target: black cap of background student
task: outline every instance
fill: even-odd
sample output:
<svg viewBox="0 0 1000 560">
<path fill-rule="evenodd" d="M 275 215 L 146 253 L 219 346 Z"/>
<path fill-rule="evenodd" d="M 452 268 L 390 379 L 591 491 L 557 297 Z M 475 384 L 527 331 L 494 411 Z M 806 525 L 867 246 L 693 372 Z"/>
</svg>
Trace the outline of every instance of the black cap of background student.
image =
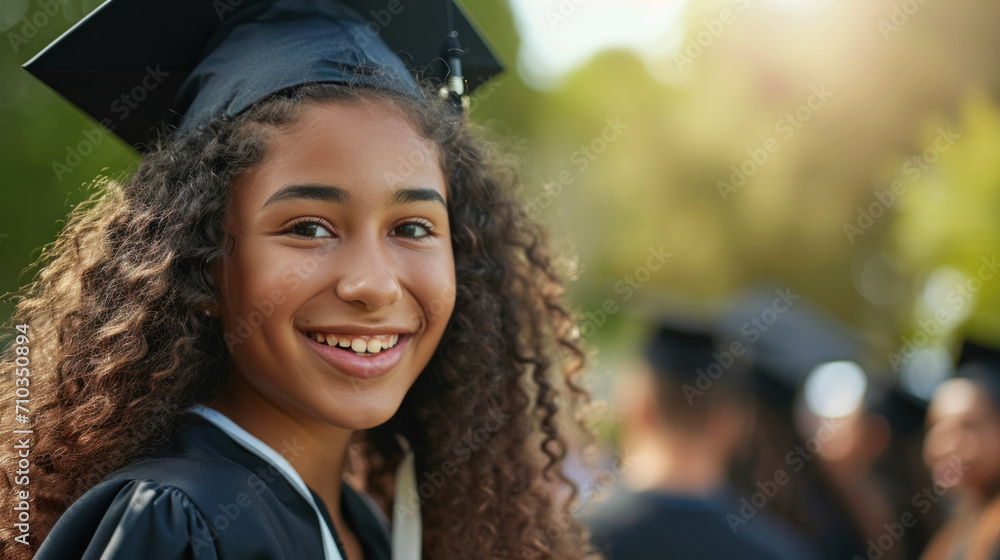
<svg viewBox="0 0 1000 560">
<path fill-rule="evenodd" d="M 151 130 L 165 123 L 188 131 L 220 115 L 236 115 L 264 97 L 305 83 L 326 82 L 365 84 L 391 88 L 412 95 L 421 95 L 411 71 L 440 80 L 452 100 L 460 100 L 469 85 L 478 86 L 503 68 L 464 11 L 451 0 L 212 0 L 108 0 L 28 62 L 24 68 L 133 146 L 149 141 Z"/>
<path fill-rule="evenodd" d="M 995 347 L 966 338 L 963 343 L 957 365 L 956 376 L 968 379 L 981 387 L 997 408 L 1000 409 L 1000 351 Z"/>
<path fill-rule="evenodd" d="M 712 358 L 715 347 L 709 326 L 693 318 L 684 318 L 673 316 L 663 316 L 656 322 L 652 335 L 645 348 L 645 357 L 647 361 L 659 375 L 685 381 L 694 380 L 698 369 L 704 369 Z"/>
<path fill-rule="evenodd" d="M 697 386 L 700 376 L 703 383 L 722 383 L 738 387 L 746 382 L 746 365 L 742 358 L 732 355 L 719 345 L 714 326 L 716 322 L 713 316 L 673 314 L 660 314 L 653 322 L 651 335 L 644 349 L 644 357 L 658 377 Z"/>
<path fill-rule="evenodd" d="M 727 311 L 721 314 L 719 330 L 726 345 L 739 343 L 750 356 L 754 390 L 761 399 L 775 406 L 791 407 L 797 393 L 808 375 L 818 366 L 828 362 L 842 361 L 863 362 L 864 347 L 859 337 L 835 318 L 802 295 L 786 289 L 760 287 L 752 289 L 729 304 Z"/>
</svg>

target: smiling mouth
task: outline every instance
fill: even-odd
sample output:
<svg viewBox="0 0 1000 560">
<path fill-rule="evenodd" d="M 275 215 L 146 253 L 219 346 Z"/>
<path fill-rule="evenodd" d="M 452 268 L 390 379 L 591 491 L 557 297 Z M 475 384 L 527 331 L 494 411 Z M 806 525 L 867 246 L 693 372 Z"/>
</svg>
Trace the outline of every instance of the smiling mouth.
<svg viewBox="0 0 1000 560">
<path fill-rule="evenodd" d="M 398 343 L 401 336 L 406 336 L 406 333 L 400 333 L 381 335 L 355 335 L 308 331 L 305 335 L 318 343 L 352 352 L 359 356 L 374 356 L 392 348 Z"/>
</svg>

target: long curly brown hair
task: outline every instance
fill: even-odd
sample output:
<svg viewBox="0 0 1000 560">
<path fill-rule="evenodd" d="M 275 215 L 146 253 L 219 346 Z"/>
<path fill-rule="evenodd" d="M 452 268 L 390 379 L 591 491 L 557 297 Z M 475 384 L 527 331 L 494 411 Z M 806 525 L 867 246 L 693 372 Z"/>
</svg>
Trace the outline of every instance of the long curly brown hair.
<svg viewBox="0 0 1000 560">
<path fill-rule="evenodd" d="M 387 424 L 359 433 L 354 452 L 363 457 L 365 488 L 388 513 L 393 497 L 393 473 L 402 456 L 395 434 L 405 435 L 415 451 L 418 473 L 433 473 L 448 461 L 461 464 L 456 473 L 421 489 L 425 557 L 432 559 L 501 558 L 580 558 L 590 553 L 586 529 L 571 517 L 578 489 L 561 473 L 570 431 L 579 427 L 568 414 L 590 398 L 579 382 L 585 360 L 580 334 L 562 297 L 561 273 L 544 231 L 517 200 L 518 178 L 495 143 L 431 92 L 421 101 L 378 88 L 312 84 L 266 99 L 236 118 L 219 118 L 192 134 L 165 134 L 152 145 L 131 178 L 122 182 L 103 180 L 94 195 L 73 211 L 58 238 L 42 252 L 34 281 L 8 298 L 16 304 L 10 326 L 28 325 L 28 345 L 11 344 L 0 363 L 3 380 L 3 450 L 0 511 L 3 558 L 29 558 L 70 503 L 109 474 L 164 443 L 190 404 L 210 401 L 227 383 L 229 356 L 220 322 L 200 312 L 218 294 L 209 268 L 225 255 L 227 235 L 223 227 L 234 179 L 264 157 L 268 133 L 295 123 L 304 103 L 390 103 L 402 109 L 416 130 L 437 144 L 447 184 L 457 287 L 454 311 L 436 353 Z M 16 456 L 11 454 L 13 428 L 33 428 L 30 452 L 30 546 L 15 543 L 14 517 Z M 13 422 L 15 346 L 30 348 L 30 426 Z M 500 429 L 482 430 L 493 410 L 502 420 Z"/>
</svg>

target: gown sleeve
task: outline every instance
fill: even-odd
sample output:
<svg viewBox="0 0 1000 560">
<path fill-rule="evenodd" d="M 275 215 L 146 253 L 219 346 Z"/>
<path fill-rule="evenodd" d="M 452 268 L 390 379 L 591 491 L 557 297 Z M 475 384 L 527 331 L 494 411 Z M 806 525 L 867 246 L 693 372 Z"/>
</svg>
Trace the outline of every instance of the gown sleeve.
<svg viewBox="0 0 1000 560">
<path fill-rule="evenodd" d="M 34 560 L 188 560 L 217 560 L 218 556 L 211 531 L 205 518 L 182 490 L 147 480 L 115 480 L 102 483 L 88 491 L 61 516 L 39 549 Z"/>
</svg>

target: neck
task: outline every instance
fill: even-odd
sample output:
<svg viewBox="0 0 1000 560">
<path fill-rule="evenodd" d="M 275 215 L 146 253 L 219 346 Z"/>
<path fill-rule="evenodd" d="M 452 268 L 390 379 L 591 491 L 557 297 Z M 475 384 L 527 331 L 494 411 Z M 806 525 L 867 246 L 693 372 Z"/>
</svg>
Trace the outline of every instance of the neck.
<svg viewBox="0 0 1000 560">
<path fill-rule="evenodd" d="M 333 426 L 307 414 L 297 412 L 294 407 L 280 407 L 247 383 L 237 375 L 232 385 L 209 406 L 222 413 L 283 456 L 302 478 L 306 485 L 321 497 L 335 523 L 339 526 L 343 524 L 340 508 L 341 486 L 346 454 L 352 431 Z"/>
</svg>

